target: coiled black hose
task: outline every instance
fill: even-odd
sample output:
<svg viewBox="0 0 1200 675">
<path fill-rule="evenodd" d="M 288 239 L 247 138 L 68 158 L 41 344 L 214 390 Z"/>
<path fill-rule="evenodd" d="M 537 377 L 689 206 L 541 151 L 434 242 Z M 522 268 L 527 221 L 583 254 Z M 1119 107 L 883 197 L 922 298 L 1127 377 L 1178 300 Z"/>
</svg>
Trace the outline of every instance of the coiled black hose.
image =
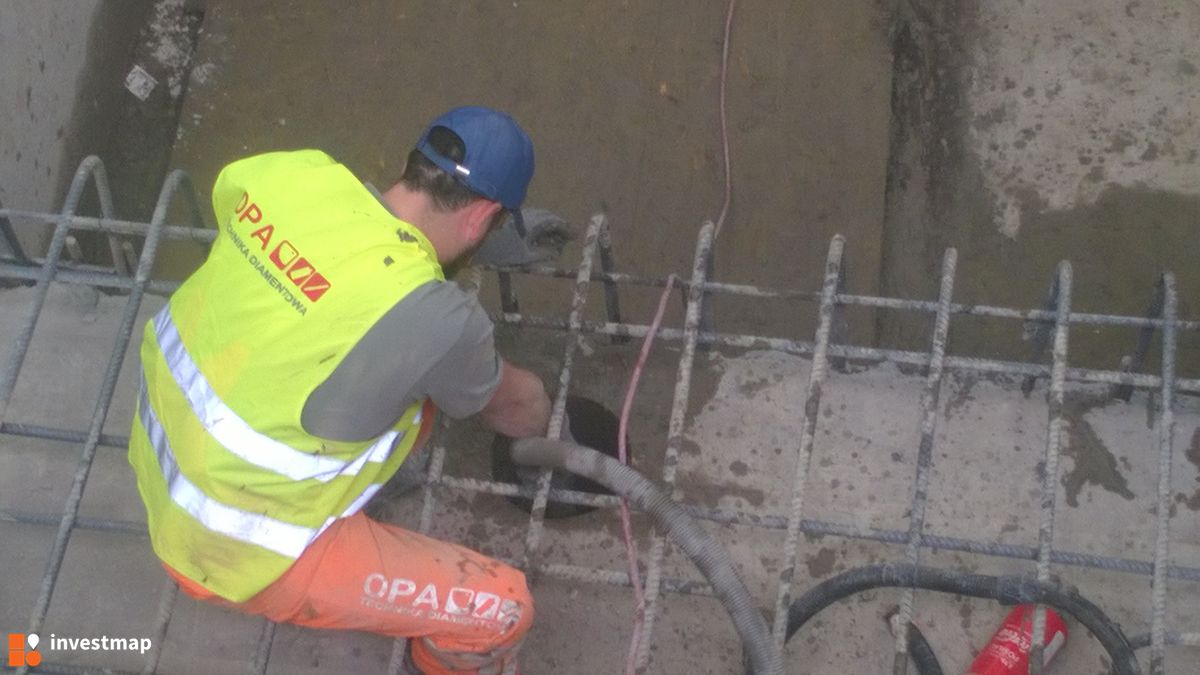
<svg viewBox="0 0 1200 675">
<path fill-rule="evenodd" d="M 594 450 L 566 442 L 539 438 L 519 440 L 513 444 L 512 457 L 519 464 L 566 470 L 601 484 L 631 502 L 654 518 L 658 526 L 665 530 L 704 575 L 729 613 L 749 657 L 751 672 L 758 675 L 782 675 L 781 657 L 773 653 L 770 632 L 764 619 L 737 573 L 726 551 L 686 512 L 650 481 L 631 468 Z"/>
<path fill-rule="evenodd" d="M 1036 603 L 1047 605 L 1071 616 L 1092 633 L 1108 653 L 1115 675 L 1140 675 L 1141 671 L 1130 642 L 1116 623 L 1107 617 L 1100 608 L 1082 596 L 1074 588 L 1066 588 L 1057 582 L 1043 583 L 1027 576 L 989 576 L 902 564 L 880 564 L 853 569 L 826 580 L 812 588 L 794 602 L 789 609 L 787 633 L 788 639 L 818 613 L 837 601 L 860 592 L 882 587 L 912 587 L 966 596 L 993 599 L 1005 605 Z"/>
</svg>

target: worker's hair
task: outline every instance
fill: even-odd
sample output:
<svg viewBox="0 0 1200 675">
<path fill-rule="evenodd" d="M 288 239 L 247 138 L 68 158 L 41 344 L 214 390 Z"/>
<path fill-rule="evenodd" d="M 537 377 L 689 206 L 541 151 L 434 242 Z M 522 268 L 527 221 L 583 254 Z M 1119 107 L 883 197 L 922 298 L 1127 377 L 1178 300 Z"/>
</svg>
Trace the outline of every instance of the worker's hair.
<svg viewBox="0 0 1200 675">
<path fill-rule="evenodd" d="M 430 197 L 435 208 L 440 211 L 453 211 L 468 205 L 472 202 L 483 197 L 460 182 L 451 174 L 441 169 L 417 149 L 413 149 L 408 156 L 407 163 L 400 180 L 408 189 L 424 193 Z M 456 163 L 462 162 L 466 153 L 465 145 L 460 136 L 446 127 L 437 126 L 429 132 L 428 142 L 436 152 Z"/>
</svg>

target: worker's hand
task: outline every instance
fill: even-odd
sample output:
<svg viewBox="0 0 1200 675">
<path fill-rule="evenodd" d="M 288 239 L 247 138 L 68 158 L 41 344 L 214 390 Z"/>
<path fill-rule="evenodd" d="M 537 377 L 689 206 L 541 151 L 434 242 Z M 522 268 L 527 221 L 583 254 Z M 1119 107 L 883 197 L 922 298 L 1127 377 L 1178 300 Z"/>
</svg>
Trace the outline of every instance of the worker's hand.
<svg viewBox="0 0 1200 675">
<path fill-rule="evenodd" d="M 524 237 L 519 233 L 512 218 L 508 218 L 500 229 L 488 236 L 473 256 L 473 263 L 500 266 L 516 266 L 548 261 L 558 257 L 567 243 L 574 238 L 574 232 L 564 220 L 551 212 L 541 209 L 521 209 L 525 231 Z"/>
</svg>

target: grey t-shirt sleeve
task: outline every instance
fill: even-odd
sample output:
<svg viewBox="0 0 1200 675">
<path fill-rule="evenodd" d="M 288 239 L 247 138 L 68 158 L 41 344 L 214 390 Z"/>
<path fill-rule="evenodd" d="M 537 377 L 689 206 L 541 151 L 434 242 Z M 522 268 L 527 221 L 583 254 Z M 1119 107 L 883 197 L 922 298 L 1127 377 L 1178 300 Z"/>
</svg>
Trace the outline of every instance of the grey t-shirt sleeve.
<svg viewBox="0 0 1200 675">
<path fill-rule="evenodd" d="M 320 437 L 348 441 L 365 440 L 379 435 L 393 425 L 411 404 L 427 396 L 450 417 L 461 418 L 476 414 L 489 402 L 501 379 L 501 362 L 494 348 L 492 323 L 474 296 L 465 292 L 452 282 L 432 281 L 412 291 L 380 318 L 321 385 L 309 396 L 302 413 L 302 423 L 306 431 Z"/>
</svg>

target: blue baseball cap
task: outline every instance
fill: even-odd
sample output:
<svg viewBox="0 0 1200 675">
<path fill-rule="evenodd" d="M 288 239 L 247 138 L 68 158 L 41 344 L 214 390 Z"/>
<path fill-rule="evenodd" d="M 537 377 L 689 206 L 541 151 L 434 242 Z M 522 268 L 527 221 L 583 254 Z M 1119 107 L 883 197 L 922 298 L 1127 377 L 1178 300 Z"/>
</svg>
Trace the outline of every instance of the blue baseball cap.
<svg viewBox="0 0 1200 675">
<path fill-rule="evenodd" d="M 465 106 L 450 110 L 433 121 L 422 135 L 415 147 L 428 159 L 475 192 L 491 200 L 499 202 L 505 209 L 518 213 L 534 171 L 533 145 L 529 137 L 511 116 L 487 107 Z M 440 154 L 429 142 L 430 132 L 437 127 L 443 127 L 457 134 L 465 145 L 465 156 L 462 162 L 456 162 Z"/>
</svg>

